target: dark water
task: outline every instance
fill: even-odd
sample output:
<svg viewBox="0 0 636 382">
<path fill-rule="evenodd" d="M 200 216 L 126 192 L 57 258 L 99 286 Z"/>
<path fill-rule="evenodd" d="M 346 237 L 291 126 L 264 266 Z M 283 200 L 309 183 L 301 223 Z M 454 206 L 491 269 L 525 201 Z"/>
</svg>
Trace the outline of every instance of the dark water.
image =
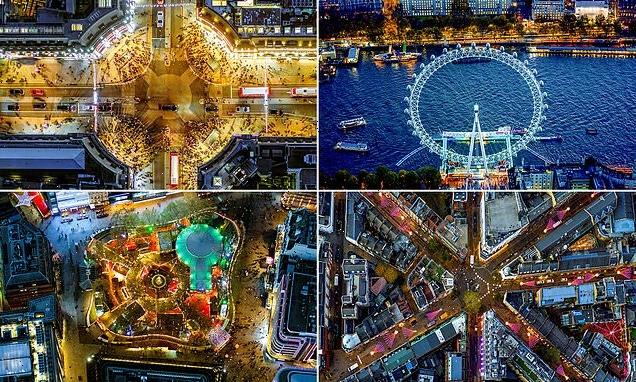
<svg viewBox="0 0 636 382">
<path fill-rule="evenodd" d="M 577 162 L 590 154 L 607 164 L 632 164 L 636 159 L 636 59 L 559 57 L 533 57 L 520 50 L 519 59 L 528 60 L 531 68 L 537 69 L 539 79 L 544 81 L 543 90 L 548 94 L 543 129 L 537 136 L 562 135 L 563 142 L 532 142 L 530 148 L 553 161 Z M 414 81 L 409 76 L 420 70 L 419 63 L 410 65 L 386 65 L 373 62 L 370 53 L 363 53 L 363 59 L 356 68 L 341 68 L 334 79 L 320 84 L 320 170 L 330 174 L 344 167 L 355 173 L 362 169 L 372 170 L 381 164 L 397 169 L 396 162 L 420 146 L 419 138 L 413 135 L 403 111 L 406 107 L 407 85 Z M 420 114 L 424 125 L 432 136 L 443 131 L 471 131 L 473 122 L 473 104 L 480 104 L 480 120 L 483 131 L 492 131 L 504 126 L 523 128 L 528 126 L 532 113 L 532 100 L 528 87 L 522 78 L 511 69 L 497 62 L 487 62 L 444 66 L 430 79 L 420 97 Z M 440 165 L 439 157 L 425 149 L 402 164 L 401 168 L 417 168 L 427 164 Z M 371 151 L 367 154 L 335 152 L 332 147 L 340 140 L 367 142 Z M 338 121 L 362 115 L 368 122 L 367 126 L 345 133 L 337 129 Z M 519 163 L 523 157 L 527 163 L 542 163 L 535 155 L 523 150 L 515 160 Z M 468 145 L 456 144 L 451 148 L 462 154 L 468 154 Z M 490 153 L 503 149 L 502 145 L 488 144 L 486 150 Z M 598 128 L 598 136 L 585 134 L 588 127 Z M 426 54 L 439 54 L 439 50 L 431 49 Z"/>
</svg>

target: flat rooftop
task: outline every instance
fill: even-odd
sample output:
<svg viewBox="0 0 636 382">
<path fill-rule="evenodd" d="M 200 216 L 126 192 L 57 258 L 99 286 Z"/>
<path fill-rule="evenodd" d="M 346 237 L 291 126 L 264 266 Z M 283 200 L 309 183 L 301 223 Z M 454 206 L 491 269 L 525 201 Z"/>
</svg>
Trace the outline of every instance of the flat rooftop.
<svg viewBox="0 0 636 382">
<path fill-rule="evenodd" d="M 30 349 L 28 341 L 3 344 L 0 344 L 0 378 L 11 380 L 11 377 L 18 377 L 27 375 L 31 375 L 32 367 Z"/>
</svg>

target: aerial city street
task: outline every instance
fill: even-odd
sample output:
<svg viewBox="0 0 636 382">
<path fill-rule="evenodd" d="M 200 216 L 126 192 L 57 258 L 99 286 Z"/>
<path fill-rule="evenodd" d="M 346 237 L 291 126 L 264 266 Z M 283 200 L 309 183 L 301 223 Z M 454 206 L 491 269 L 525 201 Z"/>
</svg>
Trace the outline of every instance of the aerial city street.
<svg viewBox="0 0 636 382">
<path fill-rule="evenodd" d="M 296 189 L 316 187 L 317 54 L 315 1 L 311 0 L 272 1 L 178 0 L 67 1 L 11 0 L 0 4 L 0 188 L 9 189 Z"/>
<path fill-rule="evenodd" d="M 0 193 L 0 360 L 0 381 L 64 382 L 77 381 L 183 382 L 208 381 L 315 381 L 317 343 L 316 194 L 276 193 L 91 192 L 79 191 L 41 192 Z"/>
<path fill-rule="evenodd" d="M 319 193 L 319 364 L 321 381 L 420 381 L 599 381 L 614 382 L 635 380 L 633 345 L 636 341 L 636 302 L 634 193 L 614 192 L 528 192 L 524 193 L 456 191 L 452 193 L 382 192 Z"/>
<path fill-rule="evenodd" d="M 625 189 L 636 187 L 636 134 L 631 126 L 636 117 L 636 107 L 632 101 L 636 93 L 636 3 L 632 0 L 455 0 L 401 0 L 367 1 L 325 0 L 319 1 L 320 185 L 322 189 Z"/>
</svg>

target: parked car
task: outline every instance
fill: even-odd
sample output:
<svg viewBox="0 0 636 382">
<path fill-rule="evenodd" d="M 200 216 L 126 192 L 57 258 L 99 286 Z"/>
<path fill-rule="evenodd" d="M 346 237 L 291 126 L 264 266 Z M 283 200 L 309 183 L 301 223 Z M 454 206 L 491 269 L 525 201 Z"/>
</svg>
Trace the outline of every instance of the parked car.
<svg viewBox="0 0 636 382">
<path fill-rule="evenodd" d="M 177 111 L 178 109 L 177 105 L 173 104 L 161 104 L 160 107 L 161 110 L 168 111 Z"/>
</svg>

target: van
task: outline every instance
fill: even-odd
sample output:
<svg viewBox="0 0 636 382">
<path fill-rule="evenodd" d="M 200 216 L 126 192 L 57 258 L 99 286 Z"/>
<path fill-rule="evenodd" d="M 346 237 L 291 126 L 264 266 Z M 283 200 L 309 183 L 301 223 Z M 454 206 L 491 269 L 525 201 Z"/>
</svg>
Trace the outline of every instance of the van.
<svg viewBox="0 0 636 382">
<path fill-rule="evenodd" d="M 353 372 L 355 370 L 359 367 L 359 364 L 357 363 L 352 364 L 348 369 L 348 372 Z"/>
</svg>

